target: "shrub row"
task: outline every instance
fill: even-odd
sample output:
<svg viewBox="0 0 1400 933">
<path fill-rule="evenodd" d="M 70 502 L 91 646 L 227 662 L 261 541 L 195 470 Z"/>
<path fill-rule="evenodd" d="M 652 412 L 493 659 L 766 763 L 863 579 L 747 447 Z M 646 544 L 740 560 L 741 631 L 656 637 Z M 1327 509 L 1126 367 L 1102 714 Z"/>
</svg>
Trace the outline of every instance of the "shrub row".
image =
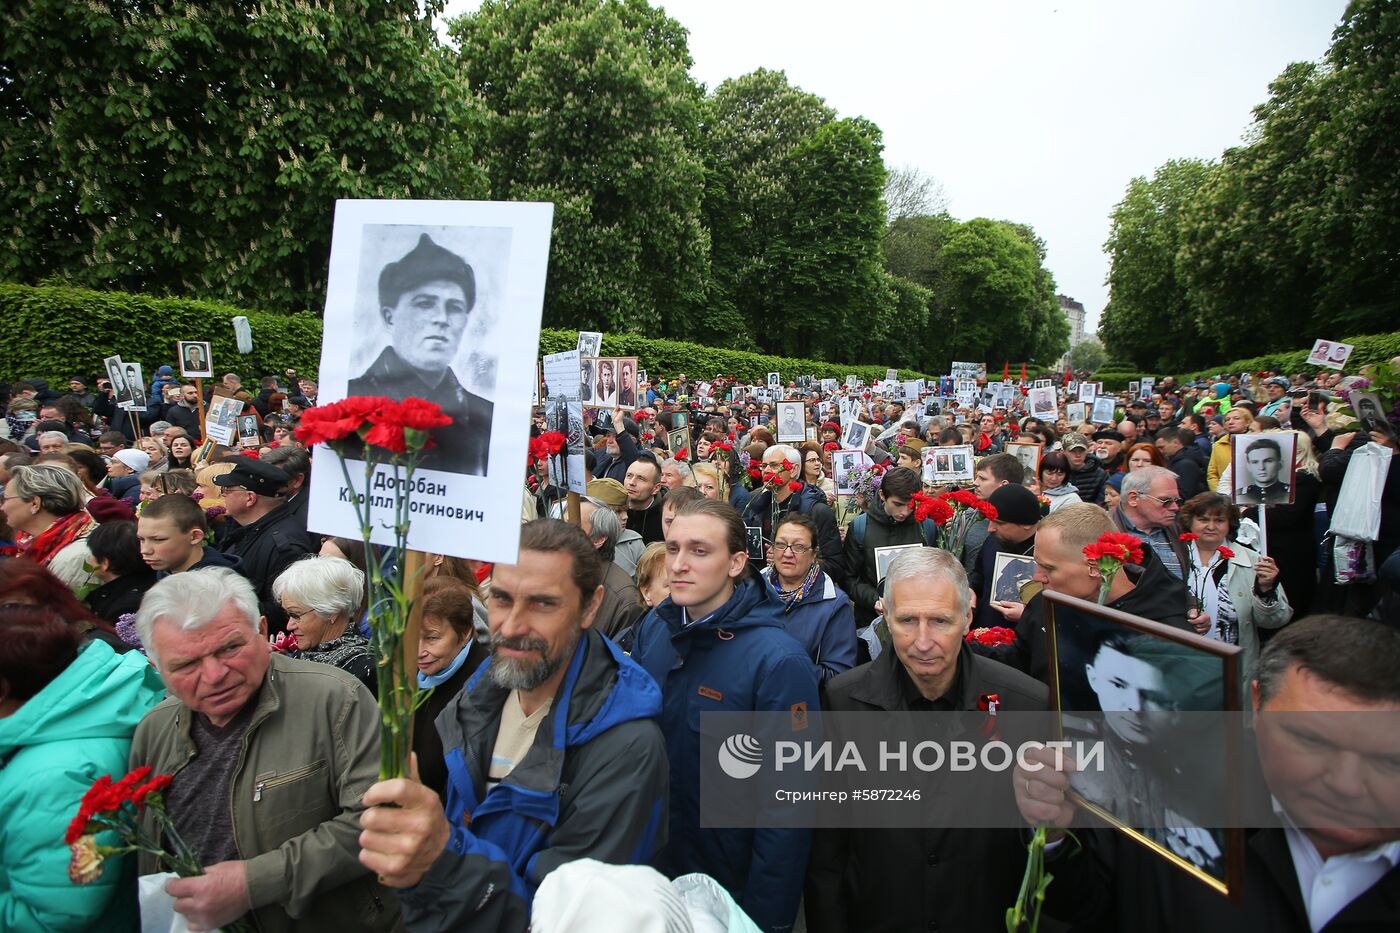
<svg viewBox="0 0 1400 933">
<path fill-rule="evenodd" d="M 89 290 L 63 286 L 30 286 L 0 283 L 0 319 L 7 323 L 7 339 L 0 343 L 0 376 L 9 379 L 40 377 L 56 384 L 78 374 L 90 380 L 100 371 L 103 358 L 115 354 L 141 364 L 148 379 L 160 364 L 175 365 L 176 340 L 209 340 L 217 373 L 236 371 L 247 381 L 290 368 L 313 376 L 319 367 L 322 321 L 313 312 L 285 315 L 242 309 L 216 302 Z M 885 366 L 847 365 L 757 354 L 627 334 L 605 335 L 604 354 L 637 357 L 641 368 L 663 376 L 684 372 L 695 381 L 721 374 L 761 383 L 772 370 L 780 373 L 785 383 L 801 375 L 841 379 L 854 373 L 868 383 L 885 377 Z M 541 331 L 540 353 L 554 353 L 576 347 L 577 331 L 547 330 Z M 253 333 L 253 351 L 247 355 L 237 353 L 232 318 L 246 315 Z M 899 370 L 902 379 L 928 377 L 910 370 Z"/>
</svg>

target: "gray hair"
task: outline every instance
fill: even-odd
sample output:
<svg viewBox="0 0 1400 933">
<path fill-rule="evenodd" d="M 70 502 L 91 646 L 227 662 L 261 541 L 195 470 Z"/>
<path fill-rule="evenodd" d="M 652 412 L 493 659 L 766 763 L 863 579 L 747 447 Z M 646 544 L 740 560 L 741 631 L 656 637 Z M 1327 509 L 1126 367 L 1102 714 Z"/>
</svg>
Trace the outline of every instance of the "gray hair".
<svg viewBox="0 0 1400 933">
<path fill-rule="evenodd" d="M 161 420 L 151 424 L 149 428 L 149 434 L 152 436 L 161 435 L 170 428 L 172 427 L 172 422 Z M 157 441 L 161 438 L 156 437 Z"/>
<path fill-rule="evenodd" d="M 273 597 L 280 603 L 289 597 L 301 602 L 322 618 L 330 619 L 343 612 L 353 621 L 364 601 L 366 577 L 364 573 L 343 557 L 309 555 L 289 565 L 272 584 Z"/>
<path fill-rule="evenodd" d="M 65 445 L 70 443 L 70 439 L 67 435 L 60 431 L 47 431 L 39 433 L 37 440 L 41 446 L 45 440 L 52 440 L 56 439 Z"/>
<path fill-rule="evenodd" d="M 682 477 L 685 485 L 690 486 L 695 486 L 695 480 L 689 462 L 673 458 L 669 458 L 664 461 L 664 465 L 672 466 Z"/>
<path fill-rule="evenodd" d="M 6 485 L 7 494 L 29 500 L 38 497 L 43 510 L 53 515 L 64 516 L 76 513 L 83 507 L 85 491 L 81 481 L 72 470 L 59 464 L 42 463 L 31 465 L 20 465 L 12 467 L 10 480 Z"/>
<path fill-rule="evenodd" d="M 622 532 L 621 524 L 615 512 L 605 505 L 600 505 L 591 513 L 589 539 L 596 541 L 601 538 L 605 539 L 603 547 L 608 548 L 615 547 Z"/>
<path fill-rule="evenodd" d="M 961 617 L 968 618 L 971 611 L 971 592 L 965 569 L 951 553 L 941 548 L 922 547 L 901 552 L 891 562 L 883 585 L 884 615 L 888 618 L 893 615 L 893 596 L 894 584 L 900 580 L 929 577 L 938 578 L 953 586 L 958 595 L 958 611 Z"/>
<path fill-rule="evenodd" d="M 774 444 L 767 449 L 770 450 L 777 450 L 784 459 L 797 465 L 798 471 L 800 473 L 802 462 L 802 457 L 796 448 L 788 444 Z"/>
<path fill-rule="evenodd" d="M 261 614 L 256 592 L 247 578 L 228 567 L 212 567 L 172 574 L 156 583 L 143 597 L 135 622 L 141 644 L 149 658 L 159 667 L 159 660 L 154 649 L 152 633 L 156 622 L 163 619 L 173 623 L 182 631 L 195 631 L 206 626 L 228 606 L 232 605 L 247 622 L 252 630 L 260 635 Z"/>
<path fill-rule="evenodd" d="M 1125 498 L 1131 493 L 1136 493 L 1140 495 L 1150 495 L 1150 488 L 1157 479 L 1165 477 L 1177 482 L 1177 474 L 1165 467 L 1149 466 L 1126 474 L 1121 485 L 1121 494 Z"/>
</svg>

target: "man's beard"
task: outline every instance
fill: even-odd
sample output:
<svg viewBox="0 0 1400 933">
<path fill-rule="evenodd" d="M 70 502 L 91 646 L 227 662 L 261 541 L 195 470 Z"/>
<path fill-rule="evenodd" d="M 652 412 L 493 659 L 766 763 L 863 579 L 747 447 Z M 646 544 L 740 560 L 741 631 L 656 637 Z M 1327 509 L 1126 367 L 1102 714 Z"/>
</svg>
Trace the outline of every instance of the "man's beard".
<svg viewBox="0 0 1400 933">
<path fill-rule="evenodd" d="M 493 655 L 489 668 L 490 677 L 496 686 L 510 690 L 530 691 L 546 682 L 571 660 L 583 630 L 575 627 L 569 640 L 558 654 L 552 657 L 548 655 L 548 645 L 544 640 L 527 637 L 507 638 L 493 632 L 490 637 L 490 646 Z M 497 649 L 502 647 L 525 651 L 539 651 L 542 655 L 540 660 L 533 662 L 522 659 L 507 658 L 497 653 Z"/>
</svg>

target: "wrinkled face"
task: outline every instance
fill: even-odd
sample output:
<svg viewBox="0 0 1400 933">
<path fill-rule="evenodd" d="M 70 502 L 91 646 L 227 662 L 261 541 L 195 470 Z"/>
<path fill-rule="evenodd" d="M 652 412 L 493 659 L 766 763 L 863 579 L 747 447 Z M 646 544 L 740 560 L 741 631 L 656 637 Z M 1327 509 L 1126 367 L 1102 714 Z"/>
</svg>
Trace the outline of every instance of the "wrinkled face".
<svg viewBox="0 0 1400 933">
<path fill-rule="evenodd" d="M 1246 455 L 1247 467 L 1250 477 L 1254 483 L 1264 486 L 1274 483 L 1278 478 L 1281 465 L 1281 461 L 1279 453 L 1271 448 L 1262 446 L 1254 446 L 1249 449 Z"/>
<path fill-rule="evenodd" d="M 780 578 L 784 581 L 799 581 L 803 579 L 816 561 L 817 555 L 809 530 L 799 525 L 790 523 L 780 528 L 775 537 L 775 541 L 769 548 L 769 561 L 777 568 Z"/>
<path fill-rule="evenodd" d="M 770 447 L 764 454 L 762 460 L 762 471 L 767 472 L 772 472 L 777 474 L 781 482 L 790 482 L 796 479 L 793 472 L 783 467 L 785 459 L 781 451 L 774 447 Z M 790 465 L 792 461 L 787 461 Z"/>
<path fill-rule="evenodd" d="M 1359 699 L 1296 665 L 1284 674 L 1275 695 L 1261 705 L 1256 697 L 1255 726 L 1260 759 L 1269 788 L 1296 822 L 1329 854 L 1367 849 L 1400 837 L 1400 829 L 1379 827 L 1400 827 L 1400 734 L 1393 728 L 1378 728 L 1378 720 L 1390 722 L 1400 709 L 1395 704 Z"/>
<path fill-rule="evenodd" d="M 1208 546 L 1215 547 L 1222 543 L 1225 539 L 1229 529 L 1229 520 L 1222 510 L 1217 509 L 1194 515 L 1190 524 L 1190 531 L 1198 535 L 1203 543 Z"/>
<path fill-rule="evenodd" d="M 204 715 L 216 726 L 225 726 L 249 702 L 261 686 L 269 664 L 270 647 L 233 605 L 229 603 L 206 626 L 193 631 L 186 631 L 162 616 L 153 625 L 151 650 L 168 691 L 195 711 Z"/>
<path fill-rule="evenodd" d="M 717 500 L 720 498 L 720 490 L 719 485 L 715 478 L 709 474 L 697 472 L 695 475 L 697 489 L 708 499 Z"/>
<path fill-rule="evenodd" d="M 1159 476 L 1152 482 L 1146 495 L 1135 493 L 1130 494 L 1127 498 L 1127 506 L 1134 510 L 1134 524 L 1145 530 L 1157 528 L 1171 529 L 1175 526 L 1177 513 L 1180 508 L 1177 482 L 1174 476 Z"/>
<path fill-rule="evenodd" d="M 138 521 L 138 538 L 142 559 L 152 570 L 176 572 L 182 570 L 199 559 L 202 554 L 204 535 L 199 528 L 181 532 L 172 519 L 165 517 L 158 518 L 140 517 Z"/>
<path fill-rule="evenodd" d="M 283 598 L 282 607 L 288 616 L 287 631 L 296 635 L 299 648 L 304 649 L 314 647 L 343 634 L 345 615 L 341 613 L 334 616 L 325 616 L 311 609 L 292 593 Z"/>
<path fill-rule="evenodd" d="M 7 523 L 13 528 L 26 531 L 29 525 L 35 520 L 40 509 L 40 501 L 38 497 L 25 499 L 7 490 L 3 495 L 3 505 L 2 509 Z"/>
<path fill-rule="evenodd" d="M 416 661 L 417 667 L 420 672 L 427 675 L 437 674 L 448 668 L 469 640 L 469 636 L 457 632 L 448 621 L 435 615 L 425 614 L 421 621 L 419 649 Z"/>
<path fill-rule="evenodd" d="M 639 459 L 630 464 L 625 475 L 624 484 L 630 504 L 640 507 L 649 503 L 660 485 L 660 478 L 655 462 Z"/>
<path fill-rule="evenodd" d="M 542 684 L 569 663 L 583 631 L 593 624 L 601 599 L 601 586 L 585 603 L 573 579 L 573 557 L 565 552 L 521 550 L 516 565 L 497 564 L 493 572 L 488 620 L 491 631 L 491 677 L 500 687 L 528 691 Z"/>
<path fill-rule="evenodd" d="M 468 322 L 469 310 L 464 291 L 458 283 L 442 280 L 436 280 L 418 286 L 402 294 L 394 308 L 381 308 L 381 314 L 390 331 L 391 343 L 398 355 L 410 366 L 431 373 L 440 373 L 448 367 L 457 354 L 462 335 Z"/>
<path fill-rule="evenodd" d="M 662 466 L 661 477 L 661 483 L 669 489 L 674 489 L 685 484 L 685 477 L 673 463 L 667 462 Z"/>
<path fill-rule="evenodd" d="M 51 439 L 45 438 L 40 441 L 39 448 L 41 454 L 50 453 L 61 453 L 65 445 L 61 439 Z M 114 461 L 110 466 L 118 466 L 120 461 Z M 125 473 L 119 473 L 116 475 L 125 475 Z"/>
<path fill-rule="evenodd" d="M 1172 709 L 1165 678 L 1160 670 L 1145 661 L 1134 658 L 1110 646 L 1102 646 L 1086 668 L 1087 681 L 1099 700 L 1100 708 L 1106 712 L 1122 712 L 1131 713 L 1168 711 Z M 1148 719 L 1129 716 L 1111 716 L 1106 718 L 1109 727 L 1127 742 L 1140 743 L 1148 741 L 1150 730 Z"/>
<path fill-rule="evenodd" d="M 1073 553 L 1063 545 L 1060 532 L 1055 528 L 1040 530 L 1037 538 L 1034 556 L 1036 567 L 1034 578 L 1047 589 L 1088 600 L 1097 600 L 1100 582 L 1096 569 L 1089 563 L 1082 553 Z"/>
<path fill-rule="evenodd" d="M 141 438 L 140 447 L 148 456 L 153 463 L 160 459 L 162 455 L 159 442 L 153 438 L 149 437 Z"/>
<path fill-rule="evenodd" d="M 108 471 L 109 475 L 117 477 L 123 477 L 134 473 L 129 467 L 119 459 L 114 458 L 108 465 Z M 43 448 L 41 444 L 41 452 Z"/>
<path fill-rule="evenodd" d="M 955 672 L 959 652 L 972 618 L 971 610 L 961 611 L 959 596 L 954 585 L 940 577 L 915 577 L 896 580 L 890 592 L 886 614 L 892 646 L 899 660 L 915 683 L 928 683 L 945 677 Z"/>
<path fill-rule="evenodd" d="M 1097 442 L 1099 456 L 1104 460 L 1111 460 L 1117 457 L 1121 453 L 1122 447 L 1122 443 L 1116 440 L 1110 439 L 1102 439 Z"/>
</svg>

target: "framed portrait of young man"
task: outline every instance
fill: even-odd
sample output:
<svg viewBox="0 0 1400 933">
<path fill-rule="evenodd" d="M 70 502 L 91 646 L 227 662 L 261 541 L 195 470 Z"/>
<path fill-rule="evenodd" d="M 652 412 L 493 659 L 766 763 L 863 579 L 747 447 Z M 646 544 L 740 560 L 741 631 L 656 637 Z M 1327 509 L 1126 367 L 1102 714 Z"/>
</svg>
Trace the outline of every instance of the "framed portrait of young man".
<svg viewBox="0 0 1400 933">
<path fill-rule="evenodd" d="M 1256 434 L 1237 434 L 1231 436 L 1232 450 L 1231 466 L 1233 501 L 1239 505 L 1261 506 L 1290 504 L 1294 501 L 1296 465 L 1295 454 L 1296 435 L 1286 430 Z"/>
<path fill-rule="evenodd" d="M 354 395 L 421 399 L 439 405 L 452 424 L 433 431 L 433 444 L 415 473 L 415 506 L 407 546 L 418 551 L 509 563 L 518 557 L 520 466 L 526 460 L 530 423 L 531 380 L 535 373 L 553 209 L 548 203 L 408 200 L 343 200 L 336 202 L 319 373 L 319 402 L 326 405 Z M 363 447 L 347 451 L 349 485 L 330 449 L 316 451 L 333 467 L 312 472 L 307 528 L 325 534 L 359 537 L 360 529 L 353 500 L 393 486 L 393 468 L 383 465 L 366 478 Z M 390 521 L 374 520 L 373 543 L 392 544 L 396 538 Z M 596 387 L 600 375 L 595 368 L 589 381 Z"/>
<path fill-rule="evenodd" d="M 1070 799 L 1152 853 L 1228 897 L 1239 898 L 1243 876 L 1245 829 L 1240 810 L 1246 788 L 1240 773 L 1241 648 L 1057 592 L 1043 590 L 1044 616 L 1050 648 L 1050 696 L 1063 738 L 1094 754 L 1071 778 Z"/>
<path fill-rule="evenodd" d="M 1058 419 L 1058 407 L 1054 385 L 1034 387 L 1028 391 L 1028 398 L 1031 415 L 1043 421 L 1052 423 Z"/>
<path fill-rule="evenodd" d="M 776 403 L 777 427 L 776 440 L 781 443 L 786 442 L 801 442 L 806 439 L 806 423 L 805 403 L 798 401 Z"/>
<path fill-rule="evenodd" d="M 1114 423 L 1116 411 L 1116 401 L 1111 397 L 1098 397 L 1094 401 L 1089 421 L 1100 426 Z"/>
<path fill-rule="evenodd" d="M 636 357 L 624 357 L 615 359 L 617 367 L 617 380 L 618 384 L 617 403 L 618 407 L 625 410 L 634 410 L 639 407 L 639 397 L 636 377 L 638 361 Z M 640 398 L 644 401 L 644 395 Z"/>
<path fill-rule="evenodd" d="M 776 372 L 768 372 L 766 385 L 771 389 L 777 389 L 781 387 L 781 382 L 780 373 Z"/>
<path fill-rule="evenodd" d="M 213 372 L 210 348 L 210 343 L 206 341 L 177 341 L 177 357 L 180 363 L 180 375 L 185 378 L 212 378 Z"/>
</svg>

